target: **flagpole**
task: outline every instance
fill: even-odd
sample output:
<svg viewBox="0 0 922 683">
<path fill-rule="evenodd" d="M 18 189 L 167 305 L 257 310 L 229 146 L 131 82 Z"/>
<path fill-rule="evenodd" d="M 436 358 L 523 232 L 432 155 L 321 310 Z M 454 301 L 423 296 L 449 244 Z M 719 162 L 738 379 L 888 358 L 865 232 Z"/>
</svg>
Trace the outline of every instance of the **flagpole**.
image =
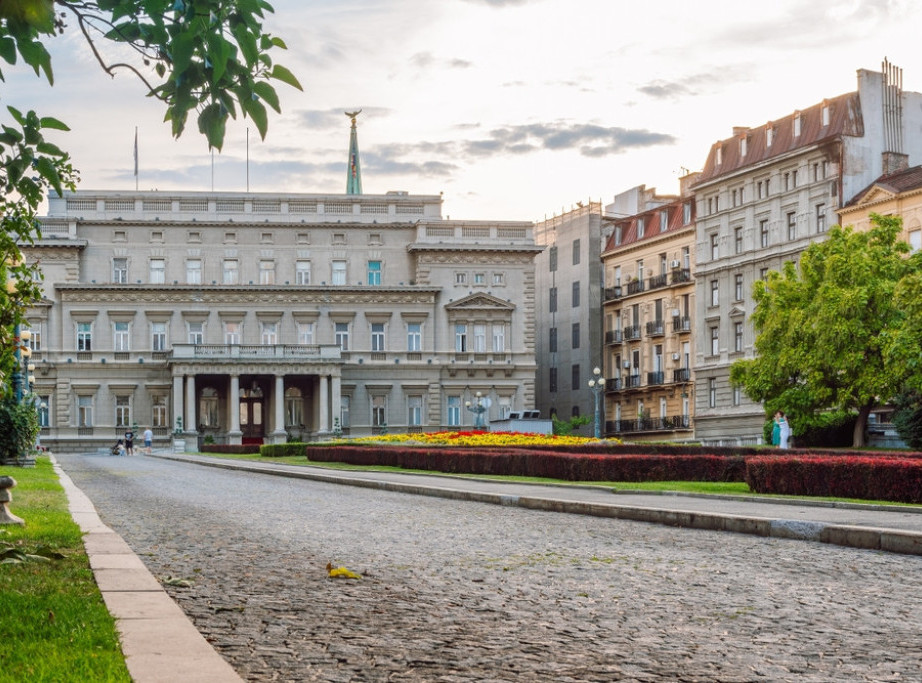
<svg viewBox="0 0 922 683">
<path fill-rule="evenodd" d="M 139 188 L 139 170 L 138 147 L 138 128 L 136 125 L 135 129 L 134 150 L 134 172 L 136 183 L 136 192 Z"/>
<path fill-rule="evenodd" d="M 246 140 L 246 190 L 249 194 L 250 187 L 249 178 L 249 129 L 247 126 L 246 133 L 247 133 Z"/>
</svg>

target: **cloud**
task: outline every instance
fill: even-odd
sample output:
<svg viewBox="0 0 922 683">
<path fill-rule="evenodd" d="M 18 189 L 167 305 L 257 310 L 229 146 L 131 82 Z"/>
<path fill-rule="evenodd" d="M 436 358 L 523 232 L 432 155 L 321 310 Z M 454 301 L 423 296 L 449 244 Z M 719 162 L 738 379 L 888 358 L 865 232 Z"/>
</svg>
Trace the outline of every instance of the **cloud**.
<svg viewBox="0 0 922 683">
<path fill-rule="evenodd" d="M 703 72 L 672 80 L 657 79 L 637 87 L 638 92 L 657 100 L 677 100 L 684 97 L 693 97 L 725 90 L 742 81 L 750 81 L 754 67 L 749 64 L 736 64 L 731 66 L 723 66 L 711 72 Z"/>
<path fill-rule="evenodd" d="M 527 4 L 530 0 L 466 0 L 464 1 L 473 4 L 481 4 L 493 7 L 505 7 L 523 5 Z"/>
<path fill-rule="evenodd" d="M 542 149 L 556 151 L 575 149 L 585 156 L 594 157 L 610 154 L 619 154 L 632 149 L 672 143 L 677 141 L 672 135 L 640 129 L 627 129 L 619 127 L 607 127 L 594 124 L 577 124 L 556 122 L 508 126 L 490 131 L 489 138 L 462 143 L 463 150 L 471 156 L 480 157 L 503 153 L 516 154 L 528 154 Z"/>
<path fill-rule="evenodd" d="M 345 117 L 345 111 L 358 111 L 350 105 L 345 105 L 341 107 L 322 110 L 297 110 L 293 115 L 297 124 L 316 130 L 337 129 L 349 124 Z M 389 116 L 392 112 L 391 108 L 381 107 L 360 107 L 363 117 L 383 118 Z"/>
<path fill-rule="evenodd" d="M 474 66 L 471 61 L 459 58 L 442 59 L 437 57 L 430 52 L 418 52 L 411 56 L 409 60 L 412 65 L 420 69 L 425 69 L 434 68 L 439 69 L 443 68 L 456 69 L 465 69 Z"/>
</svg>

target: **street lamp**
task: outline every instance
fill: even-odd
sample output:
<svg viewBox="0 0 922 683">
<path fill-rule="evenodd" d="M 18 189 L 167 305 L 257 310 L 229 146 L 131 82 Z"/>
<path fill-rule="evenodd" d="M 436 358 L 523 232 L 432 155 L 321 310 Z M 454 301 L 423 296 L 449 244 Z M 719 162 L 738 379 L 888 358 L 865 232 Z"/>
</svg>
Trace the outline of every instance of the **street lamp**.
<svg viewBox="0 0 922 683">
<path fill-rule="evenodd" d="M 600 396 L 604 390 L 605 380 L 601 375 L 601 368 L 595 367 L 593 371 L 593 378 L 588 381 L 588 385 L 594 396 L 594 435 L 596 439 L 601 439 L 601 433 Z"/>
<path fill-rule="evenodd" d="M 475 429 L 485 429 L 484 417 L 484 413 L 488 410 L 490 403 L 489 399 L 485 399 L 479 390 L 475 395 L 476 401 L 473 403 L 469 400 L 465 402 L 466 409 L 475 414 Z"/>
</svg>

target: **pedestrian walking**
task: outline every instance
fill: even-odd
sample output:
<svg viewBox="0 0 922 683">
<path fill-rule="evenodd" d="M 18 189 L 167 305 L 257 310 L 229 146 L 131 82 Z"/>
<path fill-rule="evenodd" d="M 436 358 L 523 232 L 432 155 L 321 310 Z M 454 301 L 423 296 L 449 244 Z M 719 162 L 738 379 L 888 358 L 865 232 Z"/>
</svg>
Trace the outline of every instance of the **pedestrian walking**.
<svg viewBox="0 0 922 683">
<path fill-rule="evenodd" d="M 143 433 L 144 446 L 147 454 L 150 455 L 152 452 L 152 442 L 153 434 L 151 428 L 147 427 Z"/>
<path fill-rule="evenodd" d="M 133 431 L 129 429 L 124 436 L 124 441 L 125 449 L 128 456 L 133 455 L 133 445 L 134 435 Z"/>
</svg>

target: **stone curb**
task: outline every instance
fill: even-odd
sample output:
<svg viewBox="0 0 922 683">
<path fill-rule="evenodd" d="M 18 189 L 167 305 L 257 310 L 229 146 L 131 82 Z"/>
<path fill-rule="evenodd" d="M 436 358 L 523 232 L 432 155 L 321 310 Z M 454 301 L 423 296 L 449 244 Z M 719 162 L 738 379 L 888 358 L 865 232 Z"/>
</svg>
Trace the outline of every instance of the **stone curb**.
<svg viewBox="0 0 922 683">
<path fill-rule="evenodd" d="M 94 576 L 108 610 L 115 619 L 122 651 L 130 676 L 135 683 L 174 683 L 178 681 L 197 683 L 230 683 L 243 680 L 206 640 L 122 538 L 101 521 L 91 501 L 73 482 L 52 456 L 53 467 L 66 494 L 71 515 L 83 533 L 84 544 Z"/>
<path fill-rule="evenodd" d="M 676 510 L 664 510 L 613 504 L 587 503 L 503 494 L 475 492 L 441 486 L 427 486 L 323 474 L 308 471 L 296 472 L 265 467 L 249 461 L 244 465 L 229 461 L 208 462 L 179 455 L 154 454 L 153 457 L 176 460 L 203 466 L 245 471 L 411 494 L 526 508 L 534 510 L 605 517 L 671 526 L 738 533 L 777 538 L 812 541 L 848 547 L 922 556 L 922 533 L 900 530 L 785 519 Z"/>
</svg>

